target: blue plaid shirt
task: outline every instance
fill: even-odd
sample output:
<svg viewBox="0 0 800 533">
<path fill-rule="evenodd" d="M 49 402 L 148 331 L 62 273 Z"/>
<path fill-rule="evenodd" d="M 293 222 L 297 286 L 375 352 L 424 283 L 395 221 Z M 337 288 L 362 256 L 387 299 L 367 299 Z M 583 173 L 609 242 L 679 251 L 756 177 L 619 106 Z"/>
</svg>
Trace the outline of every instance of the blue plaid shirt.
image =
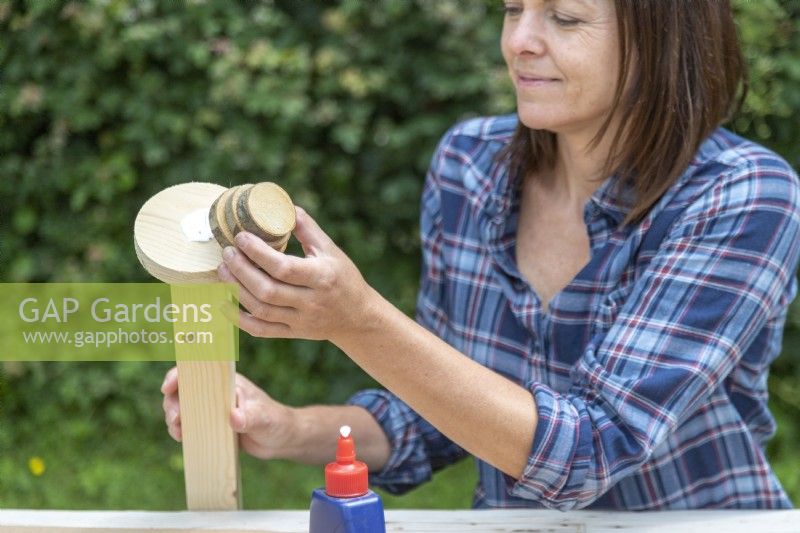
<svg viewBox="0 0 800 533">
<path fill-rule="evenodd" d="M 435 152 L 422 195 L 421 224 L 423 264 L 416 320 L 470 358 L 528 389 L 536 401 L 538 421 L 524 474 L 517 480 L 477 458 L 479 476 L 473 507 L 514 507 L 650 509 L 724 508 L 790 508 L 791 504 L 765 458 L 764 445 L 776 429 L 767 405 L 768 366 L 780 352 L 788 306 L 797 293 L 796 271 L 800 249 L 800 189 L 795 171 L 775 153 L 720 127 L 706 139 L 685 171 L 639 224 L 617 227 L 632 205 L 630 188 L 612 195 L 615 176 L 606 179 L 585 205 L 584 218 L 591 245 L 591 260 L 564 289 L 553 297 L 548 313 L 515 264 L 515 242 L 520 208 L 519 181 L 494 157 L 509 141 L 518 119 L 513 115 L 469 120 L 457 125 L 446 134 Z M 370 411 L 388 436 L 393 450 L 383 470 L 370 474 L 371 483 L 400 494 L 428 480 L 435 471 L 469 455 L 387 390 L 366 390 L 347 400 Z"/>
</svg>

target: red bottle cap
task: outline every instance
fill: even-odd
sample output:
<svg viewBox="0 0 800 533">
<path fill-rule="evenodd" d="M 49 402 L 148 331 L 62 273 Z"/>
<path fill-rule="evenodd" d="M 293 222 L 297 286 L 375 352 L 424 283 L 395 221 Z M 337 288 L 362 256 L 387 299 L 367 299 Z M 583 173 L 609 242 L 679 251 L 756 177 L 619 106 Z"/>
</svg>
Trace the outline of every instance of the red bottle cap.
<svg viewBox="0 0 800 533">
<path fill-rule="evenodd" d="M 343 425 L 340 429 L 340 436 L 338 440 L 335 462 L 328 463 L 325 468 L 325 491 L 328 496 L 345 498 L 361 496 L 368 492 L 368 470 L 366 464 L 356 460 L 355 444 L 351 434 L 351 428 Z"/>
</svg>

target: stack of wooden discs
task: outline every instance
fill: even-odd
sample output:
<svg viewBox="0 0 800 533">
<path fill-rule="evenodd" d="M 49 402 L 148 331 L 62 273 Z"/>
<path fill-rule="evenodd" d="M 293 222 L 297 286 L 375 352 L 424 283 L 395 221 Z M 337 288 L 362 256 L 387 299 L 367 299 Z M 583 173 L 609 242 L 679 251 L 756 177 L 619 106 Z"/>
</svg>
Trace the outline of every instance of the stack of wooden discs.
<svg viewBox="0 0 800 533">
<path fill-rule="evenodd" d="M 290 197 L 280 186 L 270 182 L 263 182 L 256 184 L 246 184 L 232 187 L 224 191 L 214 202 L 209 211 L 209 223 L 216 240 L 222 247 L 233 246 L 235 235 L 244 230 L 256 235 L 272 247 L 282 252 L 286 249 L 287 244 L 296 223 L 296 215 L 294 205 Z"/>
</svg>

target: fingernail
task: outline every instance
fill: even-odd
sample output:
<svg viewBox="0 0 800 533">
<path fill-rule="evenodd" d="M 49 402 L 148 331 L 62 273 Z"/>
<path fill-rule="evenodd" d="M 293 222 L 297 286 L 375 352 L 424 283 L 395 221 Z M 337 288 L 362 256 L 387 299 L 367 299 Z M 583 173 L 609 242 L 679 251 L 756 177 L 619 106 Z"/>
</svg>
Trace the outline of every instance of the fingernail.
<svg viewBox="0 0 800 533">
<path fill-rule="evenodd" d="M 222 254 L 224 259 L 227 260 L 232 260 L 236 253 L 234 248 L 230 246 L 226 246 L 228 247 L 225 247 Z"/>
<path fill-rule="evenodd" d="M 241 246 L 245 245 L 248 241 L 249 239 L 249 235 L 245 232 L 239 232 L 235 237 L 235 241 L 237 245 Z"/>
</svg>

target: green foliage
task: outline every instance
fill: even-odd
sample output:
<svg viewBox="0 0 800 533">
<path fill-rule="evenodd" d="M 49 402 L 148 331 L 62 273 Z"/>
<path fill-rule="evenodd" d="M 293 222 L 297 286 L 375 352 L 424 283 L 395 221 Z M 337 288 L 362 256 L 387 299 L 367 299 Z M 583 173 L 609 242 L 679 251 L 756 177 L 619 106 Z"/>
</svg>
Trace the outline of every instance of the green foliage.
<svg viewBox="0 0 800 533">
<path fill-rule="evenodd" d="M 133 252 L 132 225 L 137 209 L 149 197 L 166 186 L 192 180 L 234 184 L 272 179 L 282 184 L 356 262 L 370 283 L 407 313 L 413 310 L 419 265 L 417 223 L 420 190 L 431 152 L 445 129 L 461 117 L 512 112 L 515 104 L 499 53 L 500 0 L 271 1 L 267 2 L 102 0 L 66 1 L 0 1 L 0 277 L 4 281 L 148 281 Z M 158 388 L 168 365 L 162 363 L 0 364 L 0 501 L 5 507 L 182 509 L 183 498 L 180 449 L 164 431 Z M 734 1 L 752 77 L 751 96 L 734 124 L 736 131 L 772 147 L 796 164 L 800 155 L 800 41 L 800 4 L 796 1 Z M 359 389 L 375 384 L 329 343 L 252 340 L 243 336 L 239 369 L 280 400 L 292 405 L 342 401 Z M 794 307 L 785 350 L 770 381 L 780 431 L 768 450 L 774 466 L 796 501 L 800 502 L 800 480 L 796 472 L 800 408 L 792 393 L 800 387 L 797 334 L 800 311 Z M 319 468 L 243 459 L 246 507 L 306 507 L 310 490 L 323 482 Z M 387 498 L 389 507 L 468 507 L 476 473 L 467 460 L 403 499 Z M 27 461 L 38 456 L 46 469 L 36 477 Z M 288 252 L 301 253 L 295 242 Z"/>
<path fill-rule="evenodd" d="M 800 79 L 800 0 L 733 0 L 741 40 L 750 72 L 750 92 L 743 110 L 730 127 L 746 136 L 769 146 L 781 154 L 796 167 L 800 166 L 800 94 L 798 90 Z"/>
<path fill-rule="evenodd" d="M 771 147 L 786 158 L 796 169 L 800 168 L 800 54 L 800 0 L 765 0 L 757 2 L 746 0 L 734 0 L 739 31 L 749 68 L 751 89 L 743 110 L 733 122 L 732 127 L 739 133 Z M 800 405 L 796 391 L 800 390 L 800 299 L 796 299 L 791 306 L 786 326 L 782 354 L 772 366 L 769 384 L 770 406 L 778 425 L 777 433 L 767 446 L 767 454 L 774 469 L 795 504 L 800 504 L 800 478 L 797 467 L 797 458 L 800 454 Z"/>
</svg>

